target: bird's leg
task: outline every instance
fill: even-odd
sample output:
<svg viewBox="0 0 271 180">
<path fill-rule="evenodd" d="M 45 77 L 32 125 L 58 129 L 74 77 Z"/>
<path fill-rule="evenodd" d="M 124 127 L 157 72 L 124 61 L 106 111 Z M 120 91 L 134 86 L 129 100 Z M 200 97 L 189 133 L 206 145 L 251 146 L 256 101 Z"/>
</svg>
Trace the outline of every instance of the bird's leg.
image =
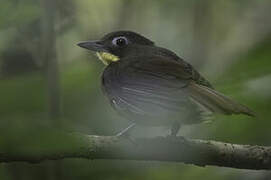
<svg viewBox="0 0 271 180">
<path fill-rule="evenodd" d="M 124 129 L 116 135 L 117 137 L 122 136 L 128 136 L 129 130 L 133 128 L 136 124 L 137 123 L 132 122 L 134 123 L 131 123 L 128 127 Z"/>
<path fill-rule="evenodd" d="M 171 133 L 169 137 L 175 139 L 182 140 L 180 141 L 186 142 L 187 141 L 185 137 L 183 136 L 177 136 L 179 137 L 176 136 L 181 127 L 180 123 L 175 121 L 172 125 L 171 128 Z"/>
<path fill-rule="evenodd" d="M 171 127 L 171 131 L 170 136 L 175 137 L 176 137 L 177 134 L 181 127 L 180 123 L 175 121 L 172 125 Z"/>
</svg>

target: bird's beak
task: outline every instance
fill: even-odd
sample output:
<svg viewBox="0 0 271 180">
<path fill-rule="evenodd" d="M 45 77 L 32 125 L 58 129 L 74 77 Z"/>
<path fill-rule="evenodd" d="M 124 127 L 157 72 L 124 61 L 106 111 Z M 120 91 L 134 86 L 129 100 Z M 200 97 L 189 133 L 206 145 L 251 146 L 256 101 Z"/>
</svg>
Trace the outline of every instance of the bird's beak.
<svg viewBox="0 0 271 180">
<path fill-rule="evenodd" d="M 97 52 L 107 52 L 106 48 L 104 46 L 101 42 L 102 41 L 97 40 L 95 41 L 87 41 L 81 42 L 77 44 L 78 46 L 83 48 Z"/>
<path fill-rule="evenodd" d="M 113 62 L 115 62 L 119 60 L 119 57 L 115 55 L 110 53 L 110 52 L 105 46 L 101 41 L 84 41 L 86 42 L 81 42 L 77 44 L 79 46 L 86 49 L 91 50 L 96 52 L 96 54 L 101 61 L 106 65 L 108 65 Z"/>
</svg>

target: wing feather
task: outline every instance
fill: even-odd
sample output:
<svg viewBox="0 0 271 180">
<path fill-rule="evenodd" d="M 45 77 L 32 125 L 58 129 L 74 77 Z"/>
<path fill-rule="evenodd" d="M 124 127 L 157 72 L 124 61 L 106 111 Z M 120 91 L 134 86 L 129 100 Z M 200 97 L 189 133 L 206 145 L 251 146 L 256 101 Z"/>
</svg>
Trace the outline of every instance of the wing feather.
<svg viewBox="0 0 271 180">
<path fill-rule="evenodd" d="M 196 81 L 194 75 L 186 70 L 182 64 L 175 61 L 168 60 L 167 58 L 159 56 L 152 56 L 141 59 L 139 57 L 119 60 L 122 62 L 115 63 L 105 70 L 103 83 L 105 91 L 114 102 L 113 105 L 119 112 L 126 114 L 130 117 L 132 113 L 137 118 L 159 118 L 167 121 L 168 117 L 174 117 L 180 120 L 182 116 L 189 121 L 188 123 L 195 123 L 200 122 L 203 111 L 208 112 L 213 112 L 225 114 L 236 114 L 241 113 L 249 115 L 253 114 L 251 110 L 214 90 L 208 82 L 206 86 Z"/>
</svg>

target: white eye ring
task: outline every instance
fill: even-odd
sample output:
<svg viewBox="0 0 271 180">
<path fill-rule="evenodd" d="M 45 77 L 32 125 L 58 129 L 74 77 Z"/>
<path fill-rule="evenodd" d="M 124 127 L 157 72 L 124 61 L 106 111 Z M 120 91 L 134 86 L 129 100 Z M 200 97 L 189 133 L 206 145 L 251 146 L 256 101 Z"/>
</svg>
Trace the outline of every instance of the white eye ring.
<svg viewBox="0 0 271 180">
<path fill-rule="evenodd" d="M 128 44 L 128 41 L 126 37 L 122 36 L 118 37 L 115 37 L 112 41 L 112 43 L 116 46 L 120 46 L 118 47 L 124 46 Z"/>
</svg>

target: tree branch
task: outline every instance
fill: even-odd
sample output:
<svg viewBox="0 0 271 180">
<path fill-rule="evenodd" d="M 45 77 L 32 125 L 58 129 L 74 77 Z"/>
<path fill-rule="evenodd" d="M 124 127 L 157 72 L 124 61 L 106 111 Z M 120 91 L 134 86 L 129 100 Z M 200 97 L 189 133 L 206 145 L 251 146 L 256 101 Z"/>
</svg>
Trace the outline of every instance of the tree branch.
<svg viewBox="0 0 271 180">
<path fill-rule="evenodd" d="M 262 169 L 271 169 L 271 147 L 233 144 L 221 142 L 213 141 L 190 139 L 185 139 L 181 137 L 166 137 L 144 138 L 140 138 L 132 140 L 122 137 L 100 136 L 77 134 L 63 134 L 47 139 L 38 138 L 41 143 L 34 142 L 30 140 L 17 147 L 16 150 L 8 148 L 0 148 L 0 162 L 5 162 L 22 161 L 36 163 L 46 160 L 55 160 L 67 158 L 107 159 L 138 160 L 171 161 L 176 162 L 180 162 L 202 166 L 211 165 L 236 168 L 245 169 L 253 169 L 257 170 Z"/>
</svg>

